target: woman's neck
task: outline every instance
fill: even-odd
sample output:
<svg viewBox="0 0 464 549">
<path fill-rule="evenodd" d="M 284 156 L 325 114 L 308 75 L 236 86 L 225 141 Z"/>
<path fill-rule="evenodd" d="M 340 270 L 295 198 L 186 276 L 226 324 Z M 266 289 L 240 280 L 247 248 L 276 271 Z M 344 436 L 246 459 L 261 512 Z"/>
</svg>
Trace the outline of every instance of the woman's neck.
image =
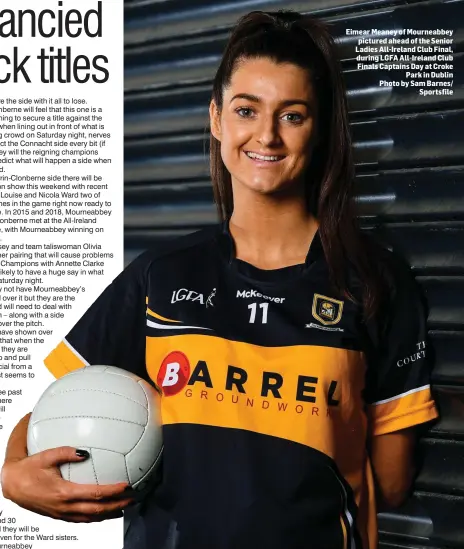
<svg viewBox="0 0 464 549">
<path fill-rule="evenodd" d="M 282 197 L 262 196 L 257 195 L 245 201 L 234 201 L 234 211 L 230 220 L 230 231 L 235 243 L 236 257 L 262 269 L 276 269 L 298 264 L 304 263 L 310 245 L 318 227 L 317 220 L 308 211 L 304 200 L 298 197 L 283 199 Z"/>
</svg>

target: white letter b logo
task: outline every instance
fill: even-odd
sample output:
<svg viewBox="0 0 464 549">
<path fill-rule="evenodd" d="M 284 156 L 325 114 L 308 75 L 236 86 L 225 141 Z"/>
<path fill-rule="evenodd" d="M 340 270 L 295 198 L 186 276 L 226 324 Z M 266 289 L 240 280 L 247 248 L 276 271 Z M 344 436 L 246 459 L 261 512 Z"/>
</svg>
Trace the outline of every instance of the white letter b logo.
<svg viewBox="0 0 464 549">
<path fill-rule="evenodd" d="M 173 386 L 178 382 L 179 378 L 178 373 L 180 369 L 180 364 L 177 362 L 171 362 L 166 365 L 166 373 L 161 386 Z"/>
<path fill-rule="evenodd" d="M 162 391 L 163 395 L 169 397 L 177 394 L 186 386 L 190 376 L 190 365 L 188 359 L 185 354 L 180 351 L 172 351 L 163 359 L 156 378 L 157 385 Z"/>
</svg>

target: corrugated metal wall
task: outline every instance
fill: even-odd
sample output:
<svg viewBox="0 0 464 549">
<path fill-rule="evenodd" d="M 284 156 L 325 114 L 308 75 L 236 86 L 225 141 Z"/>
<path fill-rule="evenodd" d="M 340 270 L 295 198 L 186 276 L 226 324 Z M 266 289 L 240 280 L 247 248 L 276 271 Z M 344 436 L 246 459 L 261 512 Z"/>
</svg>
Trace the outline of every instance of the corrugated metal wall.
<svg viewBox="0 0 464 549">
<path fill-rule="evenodd" d="M 274 10 L 284 8 L 313 13 L 332 23 L 337 38 L 347 82 L 356 157 L 359 213 L 367 230 L 373 230 L 408 258 L 427 294 L 430 307 L 429 325 L 436 356 L 434 383 L 442 417 L 420 440 L 420 458 L 423 463 L 412 499 L 399 511 L 381 515 L 381 545 L 384 549 L 464 547 L 464 101 L 464 1 L 432 2 L 325 0 L 287 1 L 231 0 L 126 0 L 125 49 L 125 225 L 127 261 L 157 240 L 186 233 L 217 221 L 208 174 L 208 109 L 211 81 L 230 28 L 239 16 L 253 9 Z M 422 97 L 412 89 L 378 88 L 379 72 L 355 70 L 354 52 L 355 38 L 344 36 L 347 29 L 448 28 L 455 29 L 454 96 Z"/>
</svg>

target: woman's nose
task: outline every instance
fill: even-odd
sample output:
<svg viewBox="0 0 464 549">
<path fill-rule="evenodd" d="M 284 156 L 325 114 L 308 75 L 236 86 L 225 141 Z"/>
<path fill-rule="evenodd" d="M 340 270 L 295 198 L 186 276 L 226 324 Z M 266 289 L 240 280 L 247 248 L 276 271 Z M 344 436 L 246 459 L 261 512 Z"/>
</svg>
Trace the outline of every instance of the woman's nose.
<svg viewBox="0 0 464 549">
<path fill-rule="evenodd" d="M 281 139 L 278 126 L 278 121 L 272 116 L 261 117 L 260 123 L 257 130 L 256 140 L 264 147 L 266 147 L 280 143 Z"/>
</svg>

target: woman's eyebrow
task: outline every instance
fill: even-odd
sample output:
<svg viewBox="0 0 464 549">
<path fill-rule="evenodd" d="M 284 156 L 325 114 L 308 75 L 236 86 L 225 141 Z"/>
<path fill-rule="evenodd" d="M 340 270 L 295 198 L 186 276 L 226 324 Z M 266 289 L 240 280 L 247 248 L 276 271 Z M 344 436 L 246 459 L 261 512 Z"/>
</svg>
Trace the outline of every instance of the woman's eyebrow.
<svg viewBox="0 0 464 549">
<path fill-rule="evenodd" d="M 230 103 L 236 99 L 243 99 L 247 100 L 251 102 L 260 103 L 262 102 L 261 98 L 255 95 L 246 93 L 240 93 L 235 95 L 231 98 Z M 311 104 L 307 101 L 300 99 L 288 99 L 281 102 L 280 105 L 287 106 L 299 104 L 305 106 L 309 111 L 311 108 Z"/>
<path fill-rule="evenodd" d="M 231 102 L 238 98 L 247 100 L 253 102 L 260 103 L 261 99 L 257 96 L 250 94 L 244 93 L 241 93 L 234 95 L 230 101 Z"/>
</svg>

